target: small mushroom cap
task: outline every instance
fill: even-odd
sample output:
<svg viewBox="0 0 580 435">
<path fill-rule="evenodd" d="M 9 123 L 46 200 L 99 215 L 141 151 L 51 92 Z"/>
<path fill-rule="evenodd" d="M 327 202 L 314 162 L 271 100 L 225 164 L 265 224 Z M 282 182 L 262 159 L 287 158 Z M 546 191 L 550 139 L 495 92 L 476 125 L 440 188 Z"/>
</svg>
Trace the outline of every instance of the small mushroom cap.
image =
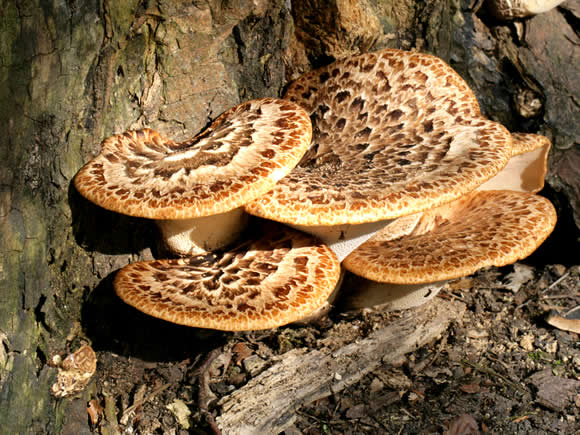
<svg viewBox="0 0 580 435">
<path fill-rule="evenodd" d="M 374 281 L 401 284 L 411 284 L 433 282 L 466 276 L 486 266 L 503 266 L 527 257 L 548 237 L 556 223 L 556 211 L 548 199 L 526 192 L 502 191 L 482 191 L 471 193 L 451 203 L 423 213 L 418 222 L 409 232 L 410 227 L 406 228 L 406 234 L 394 224 L 395 238 L 388 226 L 351 253 L 343 262 L 345 268 L 355 274 Z"/>
<path fill-rule="evenodd" d="M 174 142 L 149 129 L 128 132 L 110 137 L 103 142 L 101 153 L 81 169 L 75 178 L 75 186 L 81 194 L 91 201 L 107 209 L 128 215 L 157 219 L 186 219 L 222 213 L 236 208 L 266 192 L 296 165 L 309 146 L 311 138 L 311 122 L 305 111 L 293 102 L 268 98 L 246 102 L 227 111 L 215 120 L 209 128 L 191 140 L 179 143 Z"/>
<path fill-rule="evenodd" d="M 314 141 L 297 167 L 268 193 L 245 205 L 246 212 L 265 218 L 300 225 L 334 225 L 366 223 L 415 213 L 453 200 L 473 190 L 502 169 L 511 155 L 511 135 L 502 125 L 482 118 L 476 98 L 461 77 L 440 59 L 429 55 L 390 49 L 339 61 L 301 77 L 290 86 L 285 97 L 305 108 L 312 118 Z"/>
<path fill-rule="evenodd" d="M 565 0 L 487 0 L 488 7 L 493 15 L 497 18 L 503 20 L 510 20 L 516 18 L 521 18 L 546 12 L 554 8 Z"/>
<path fill-rule="evenodd" d="M 479 185 L 478 190 L 512 190 L 536 193 L 543 189 L 548 163 L 548 156 L 551 145 L 550 139 L 540 135 L 528 133 L 512 133 L 512 155 L 508 163 L 500 172 L 480 186 Z"/>
<path fill-rule="evenodd" d="M 187 258 L 133 263 L 121 269 L 116 276 L 114 283 L 117 294 L 127 303 L 147 314 L 175 323 L 195 327 L 234 331 L 272 328 L 296 321 L 312 313 L 324 304 L 333 291 L 340 277 L 340 264 L 332 251 L 316 238 L 277 224 L 265 223 L 256 237 L 241 244 L 232 250 Z"/>
</svg>

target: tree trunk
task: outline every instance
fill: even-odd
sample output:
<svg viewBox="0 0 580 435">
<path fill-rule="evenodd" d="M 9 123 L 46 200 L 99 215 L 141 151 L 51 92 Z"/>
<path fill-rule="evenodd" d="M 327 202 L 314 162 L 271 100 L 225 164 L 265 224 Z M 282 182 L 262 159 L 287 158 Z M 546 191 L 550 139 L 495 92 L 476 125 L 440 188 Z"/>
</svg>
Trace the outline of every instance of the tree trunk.
<svg viewBox="0 0 580 435">
<path fill-rule="evenodd" d="M 49 393 L 57 373 L 50 363 L 53 355 L 76 350 L 81 342 L 91 342 L 96 350 L 126 352 L 136 347 L 123 332 L 138 315 L 116 318 L 110 313 L 112 272 L 131 261 L 155 256 L 155 231 L 148 221 L 111 213 L 90 204 L 70 184 L 77 170 L 99 150 L 99 143 L 109 135 L 143 127 L 153 128 L 176 140 L 192 137 L 223 111 L 244 100 L 266 96 L 280 96 L 286 84 L 301 73 L 341 57 L 388 46 L 430 52 L 447 60 L 468 82 L 480 100 L 484 113 L 512 130 L 542 132 L 552 138 L 555 145 L 551 154 L 548 191 L 560 210 L 561 231 L 576 231 L 580 221 L 580 165 L 578 111 L 578 37 L 571 26 L 578 23 L 578 1 L 569 1 L 560 8 L 517 24 L 497 23 L 482 10 L 476 15 L 469 1 L 309 0 L 238 1 L 198 0 L 191 2 L 125 0 L 27 1 L 8 0 L 0 3 L 0 124 L 4 130 L 0 143 L 0 425 L 6 433 L 59 431 L 65 425 L 67 413 L 74 412 L 70 400 L 57 400 Z M 168 327 L 153 323 L 156 334 L 147 338 L 163 340 Z"/>
</svg>

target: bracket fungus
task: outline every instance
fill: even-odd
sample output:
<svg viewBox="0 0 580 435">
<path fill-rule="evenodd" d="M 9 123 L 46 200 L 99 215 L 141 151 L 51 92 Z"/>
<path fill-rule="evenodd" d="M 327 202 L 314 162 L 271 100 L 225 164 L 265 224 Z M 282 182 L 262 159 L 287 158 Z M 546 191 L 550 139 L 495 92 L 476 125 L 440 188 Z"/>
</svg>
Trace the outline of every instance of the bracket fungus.
<svg viewBox="0 0 580 435">
<path fill-rule="evenodd" d="M 497 174 L 478 188 L 478 190 L 511 190 L 538 193 L 544 186 L 544 180 L 547 172 L 548 154 L 551 147 L 551 142 L 547 137 L 536 134 L 526 133 L 512 133 L 512 155 L 506 166 Z"/>
<path fill-rule="evenodd" d="M 365 280 L 356 280 L 358 294 L 351 298 L 359 307 L 363 292 L 373 295 L 379 294 L 393 310 L 419 305 L 434 296 L 444 281 L 469 275 L 483 267 L 507 265 L 529 256 L 551 233 L 556 223 L 556 213 L 552 204 L 546 199 L 533 193 L 502 190 L 472 192 L 453 202 L 428 211 L 393 222 L 356 249 L 342 262 L 346 269 Z"/>
<path fill-rule="evenodd" d="M 336 286 L 340 276 L 340 264 L 334 253 L 325 245 L 314 237 L 275 223 L 264 223 L 256 235 L 225 251 L 184 258 L 133 263 L 121 269 L 116 276 L 114 283 L 115 290 L 123 301 L 148 314 L 178 324 L 196 327 L 231 331 L 265 329 L 280 326 L 306 317 L 324 305 Z"/>
<path fill-rule="evenodd" d="M 97 363 L 97 358 L 93 349 L 88 345 L 83 345 L 78 350 L 73 353 L 68 355 L 58 366 L 57 382 L 52 385 L 51 391 L 55 396 L 60 398 L 69 396 L 77 393 L 83 390 L 88 384 L 96 371 Z"/>
<path fill-rule="evenodd" d="M 107 209 L 132 216 L 155 219 L 160 228 L 167 246 L 173 252 L 183 255 L 197 254 L 210 250 L 218 249 L 234 241 L 244 228 L 245 215 L 241 207 L 247 202 L 267 192 L 296 165 L 309 146 L 311 138 L 311 122 L 305 111 L 296 104 L 286 100 L 268 98 L 246 102 L 230 109 L 217 118 L 207 129 L 192 139 L 177 143 L 150 129 L 128 132 L 110 137 L 103 142 L 101 153 L 82 168 L 73 180 L 78 191 L 89 200 Z"/>
<path fill-rule="evenodd" d="M 125 266 L 117 273 L 113 287 L 122 300 L 145 313 L 181 325 L 231 331 L 265 329 L 288 324 L 320 313 L 341 284 L 341 260 L 350 274 L 347 280 L 356 285 L 355 307 L 387 302 L 392 310 L 420 304 L 437 293 L 446 280 L 469 274 L 484 266 L 509 264 L 530 254 L 552 232 L 557 216 L 549 201 L 533 194 L 542 188 L 550 142 L 541 136 L 521 133 L 510 134 L 505 127 L 482 116 L 476 98 L 462 78 L 439 58 L 424 54 L 388 49 L 339 61 L 303 76 L 290 85 L 283 100 L 269 98 L 243 103 L 225 112 L 206 130 L 190 140 L 178 144 L 148 129 L 115 135 L 103 142 L 101 153 L 78 172 L 74 184 L 83 196 L 109 210 L 157 220 L 169 249 L 185 258 L 139 262 Z M 246 213 L 276 222 L 258 219 L 246 239 L 233 243 L 243 231 Z"/>
<path fill-rule="evenodd" d="M 493 15 L 497 18 L 503 20 L 510 20 L 516 18 L 522 18 L 546 12 L 556 7 L 565 0 L 488 0 L 488 7 Z"/>
<path fill-rule="evenodd" d="M 430 55 L 388 49 L 339 61 L 304 75 L 290 85 L 284 98 L 303 106 L 312 118 L 313 136 L 312 144 L 298 165 L 269 192 L 245 205 L 245 210 L 251 214 L 285 223 L 319 236 L 335 250 L 340 259 L 392 219 L 418 212 L 452 201 L 473 190 L 500 171 L 507 163 L 511 153 L 511 135 L 504 127 L 483 117 L 475 96 L 460 76 L 439 58 Z"/>
</svg>

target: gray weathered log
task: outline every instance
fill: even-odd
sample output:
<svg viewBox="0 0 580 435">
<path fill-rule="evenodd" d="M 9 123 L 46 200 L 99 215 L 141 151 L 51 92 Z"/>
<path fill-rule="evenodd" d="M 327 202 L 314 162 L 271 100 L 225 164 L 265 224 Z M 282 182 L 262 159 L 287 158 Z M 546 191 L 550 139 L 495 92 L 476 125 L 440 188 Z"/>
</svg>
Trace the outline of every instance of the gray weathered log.
<svg viewBox="0 0 580 435">
<path fill-rule="evenodd" d="M 435 339 L 448 327 L 449 323 L 462 317 L 466 306 L 461 303 L 436 299 L 431 303 L 406 312 L 387 326 L 373 332 L 365 339 L 345 345 L 336 350 L 325 348 L 315 350 L 295 349 L 282 355 L 277 363 L 219 402 L 221 414 L 216 420 L 224 434 L 250 434 L 279 433 L 292 424 L 295 410 L 303 405 L 335 393 L 359 381 L 366 375 L 381 364 L 387 364 L 395 361 L 403 355 Z"/>
</svg>

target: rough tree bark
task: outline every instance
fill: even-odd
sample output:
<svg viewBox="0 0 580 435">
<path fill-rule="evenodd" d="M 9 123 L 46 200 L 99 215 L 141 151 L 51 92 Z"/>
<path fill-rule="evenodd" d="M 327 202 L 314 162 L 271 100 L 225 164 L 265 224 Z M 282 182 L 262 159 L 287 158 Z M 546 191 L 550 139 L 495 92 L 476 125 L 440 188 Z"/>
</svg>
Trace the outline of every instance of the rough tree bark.
<svg viewBox="0 0 580 435">
<path fill-rule="evenodd" d="M 339 57 L 389 46 L 431 52 L 447 60 L 472 85 L 486 114 L 513 129 L 545 133 L 554 140 L 549 177 L 550 191 L 560 209 L 562 224 L 575 231 L 573 220 L 580 226 L 580 205 L 578 133 L 579 89 L 575 68 L 578 63 L 578 1 L 569 1 L 558 9 L 516 25 L 498 23 L 471 9 L 471 1 L 311 0 L 236 1 L 198 0 L 191 2 L 132 0 L 23 1 L 0 1 L 0 124 L 5 132 L 0 138 L 0 425 L 6 433 L 60 431 L 71 402 L 57 401 L 49 393 L 56 372 L 49 364 L 52 355 L 75 349 L 93 318 L 86 313 L 87 302 L 99 287 L 110 287 L 110 274 L 127 262 L 154 256 L 154 231 L 148 222 L 109 213 L 84 201 L 71 186 L 72 177 L 85 161 L 98 151 L 100 140 L 111 134 L 145 126 L 154 128 L 177 140 L 192 136 L 223 111 L 242 100 L 265 96 L 279 96 L 287 82 L 306 70 Z M 116 333 L 106 328 L 117 321 L 105 317 L 97 321 L 106 338 Z"/>
</svg>

